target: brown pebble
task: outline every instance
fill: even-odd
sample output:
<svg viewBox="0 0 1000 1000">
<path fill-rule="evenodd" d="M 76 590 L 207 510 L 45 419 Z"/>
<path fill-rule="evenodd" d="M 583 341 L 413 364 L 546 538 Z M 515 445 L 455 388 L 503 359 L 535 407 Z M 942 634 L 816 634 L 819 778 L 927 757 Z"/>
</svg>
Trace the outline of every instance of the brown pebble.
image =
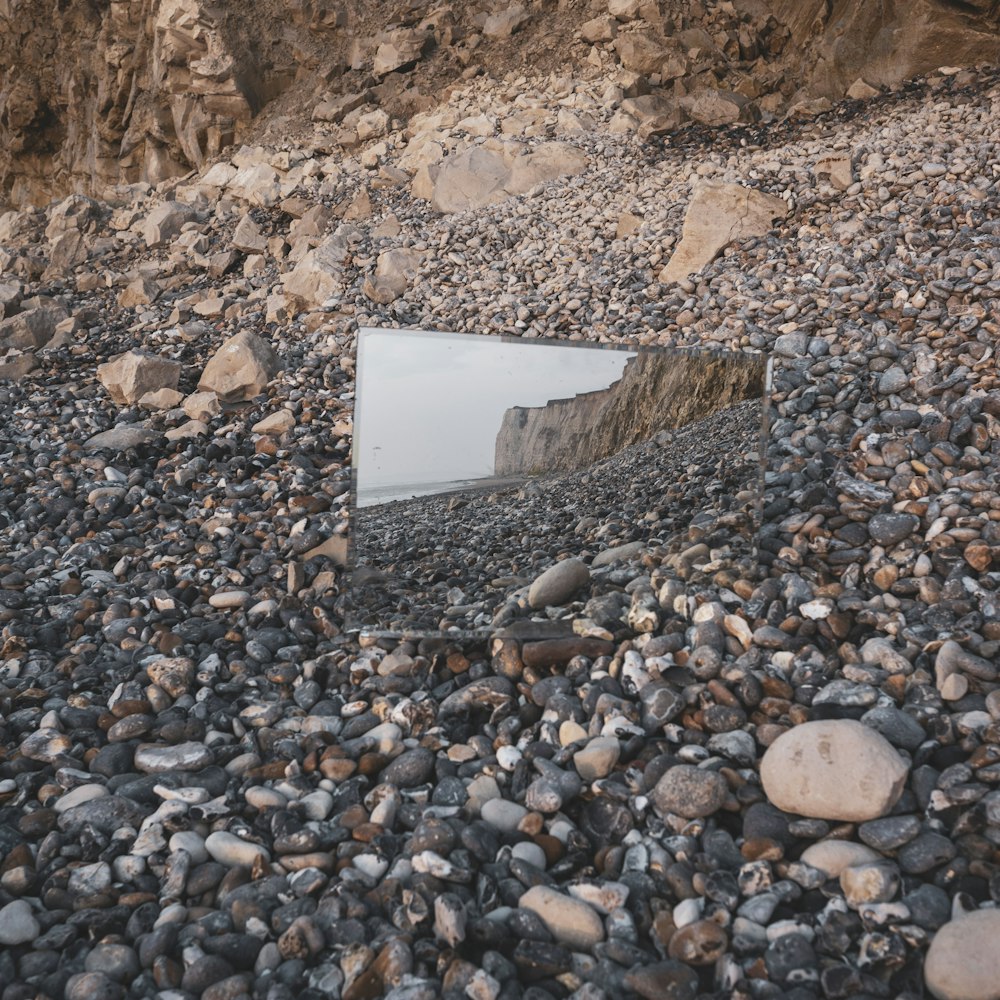
<svg viewBox="0 0 1000 1000">
<path fill-rule="evenodd" d="M 728 944 L 727 936 L 721 927 L 711 920 L 698 920 L 680 929 L 672 936 L 668 949 L 669 957 L 693 965 L 699 966 L 713 964 L 725 951 Z"/>
</svg>

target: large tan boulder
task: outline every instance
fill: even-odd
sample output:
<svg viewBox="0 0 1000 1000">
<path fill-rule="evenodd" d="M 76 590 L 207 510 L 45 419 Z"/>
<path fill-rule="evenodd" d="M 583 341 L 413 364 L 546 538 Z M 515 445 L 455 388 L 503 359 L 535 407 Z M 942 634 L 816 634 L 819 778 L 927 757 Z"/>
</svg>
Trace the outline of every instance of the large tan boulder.
<svg viewBox="0 0 1000 1000">
<path fill-rule="evenodd" d="M 506 38 L 510 36 L 530 19 L 530 15 L 524 6 L 516 5 L 501 11 L 490 15 L 486 20 L 483 26 L 483 33 L 486 37 L 499 38 Z"/>
<path fill-rule="evenodd" d="M 713 260 L 724 247 L 734 242 L 765 234 L 771 227 L 774 220 L 785 217 L 790 209 L 783 199 L 741 185 L 704 181 L 696 188 L 685 217 L 681 240 L 670 260 L 658 276 L 661 282 L 677 281 L 700 270 Z"/>
<path fill-rule="evenodd" d="M 1000 936 L 1000 909 L 984 909 L 967 914 L 946 924 L 938 930 L 929 948 L 924 966 L 924 975 L 927 987 L 938 1000 L 997 1000 L 1000 996 L 1000 949 L 996 948 Z"/>
<path fill-rule="evenodd" d="M 97 367 L 97 377 L 115 402 L 122 405 L 129 405 L 136 402 L 147 393 L 162 389 L 176 389 L 182 367 L 180 363 L 145 352 L 130 350 Z"/>
<path fill-rule="evenodd" d="M 769 746 L 761 762 L 760 772 L 764 791 L 771 803 L 780 809 L 810 818 L 862 822 L 887 815 L 902 794 L 908 772 L 907 766 L 897 751 L 880 733 L 855 720 L 840 719 L 804 723 L 782 734 Z"/>
<path fill-rule="evenodd" d="M 567 143 L 554 141 L 541 144 L 531 152 L 517 157 L 512 164 L 506 190 L 511 194 L 522 194 L 536 185 L 561 177 L 575 175 L 585 171 L 587 164 L 587 158 L 581 150 Z"/>
<path fill-rule="evenodd" d="M 267 341 L 252 332 L 243 330 L 224 343 L 206 365 L 198 385 L 199 390 L 215 393 L 219 400 L 226 402 L 246 401 L 260 394 L 281 368 L 279 359 Z"/>
</svg>

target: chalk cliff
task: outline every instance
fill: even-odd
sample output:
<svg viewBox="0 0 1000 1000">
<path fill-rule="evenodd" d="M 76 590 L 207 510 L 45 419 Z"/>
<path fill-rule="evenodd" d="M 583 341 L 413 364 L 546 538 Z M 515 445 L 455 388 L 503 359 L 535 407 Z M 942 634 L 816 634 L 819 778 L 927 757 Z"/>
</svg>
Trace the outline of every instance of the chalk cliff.
<svg viewBox="0 0 1000 1000">
<path fill-rule="evenodd" d="M 714 411 L 763 394 L 765 363 L 753 357 L 714 356 L 706 354 L 670 355 L 646 351 L 629 360 L 620 379 L 606 389 L 580 394 L 571 398 L 553 400 L 540 407 L 510 407 L 503 416 L 495 447 L 495 475 L 502 476 L 577 469 L 654 435 L 657 431 L 678 427 L 710 415 Z"/>
</svg>

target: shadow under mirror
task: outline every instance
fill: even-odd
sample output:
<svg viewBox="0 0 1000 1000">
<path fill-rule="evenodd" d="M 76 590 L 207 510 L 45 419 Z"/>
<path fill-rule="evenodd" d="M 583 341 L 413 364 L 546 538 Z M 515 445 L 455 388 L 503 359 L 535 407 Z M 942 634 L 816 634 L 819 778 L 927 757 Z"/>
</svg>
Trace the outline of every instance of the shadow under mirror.
<svg viewBox="0 0 1000 1000">
<path fill-rule="evenodd" d="M 695 581 L 729 568 L 746 570 L 755 558 L 760 503 L 767 362 L 764 355 L 613 346 L 401 330 L 365 329 L 359 332 L 354 437 L 351 573 L 346 612 L 348 628 L 374 634 L 485 633 L 545 637 L 571 633 L 605 642 L 626 626 L 641 632 L 655 630 L 671 576 Z"/>
</svg>

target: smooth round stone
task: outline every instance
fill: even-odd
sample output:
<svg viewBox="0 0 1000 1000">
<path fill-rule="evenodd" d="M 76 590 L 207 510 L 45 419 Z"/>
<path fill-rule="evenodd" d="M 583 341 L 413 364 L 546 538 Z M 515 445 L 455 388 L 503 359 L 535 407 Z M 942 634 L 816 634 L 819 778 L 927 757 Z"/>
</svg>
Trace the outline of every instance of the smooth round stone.
<svg viewBox="0 0 1000 1000">
<path fill-rule="evenodd" d="M 523 841 L 514 845 L 511 852 L 512 858 L 520 859 L 542 870 L 546 869 L 547 861 L 546 856 L 542 848 L 533 842 L 527 841 Z"/>
<path fill-rule="evenodd" d="M 797 726 L 778 737 L 768 748 L 761 763 L 761 780 L 768 799 L 779 809 L 812 818 L 858 822 L 879 818 L 890 810 L 902 794 L 908 770 L 900 755 L 883 736 L 861 723 L 847 719 L 808 722 Z"/>
<path fill-rule="evenodd" d="M 890 851 L 898 848 L 910 841 L 919 834 L 921 827 L 921 819 L 913 814 L 903 816 L 891 816 L 861 824 L 858 829 L 858 836 L 865 843 L 878 851 Z"/>
<path fill-rule="evenodd" d="M 99 944 L 90 951 L 85 960 L 85 971 L 90 972 L 99 972 L 120 983 L 128 984 L 140 973 L 140 965 L 138 957 L 132 948 L 122 944 Z"/>
<path fill-rule="evenodd" d="M 245 791 L 245 798 L 248 804 L 261 811 L 268 809 L 283 808 L 288 804 L 287 798 L 281 793 L 274 789 L 261 786 L 253 786 Z"/>
<path fill-rule="evenodd" d="M 881 856 L 877 851 L 864 845 L 849 841 L 830 839 L 809 846 L 801 855 L 800 860 L 824 873 L 829 878 L 837 878 L 846 868 L 880 860 Z"/>
<path fill-rule="evenodd" d="M 170 852 L 184 850 L 190 855 L 192 864 L 198 865 L 207 861 L 209 856 L 205 844 L 204 838 L 196 832 L 191 830 L 175 832 L 170 838 L 169 843 Z"/>
<path fill-rule="evenodd" d="M 531 608 L 537 609 L 564 603 L 589 582 L 591 572 L 582 560 L 574 558 L 558 562 L 535 579 L 529 588 L 528 601 Z"/>
<path fill-rule="evenodd" d="M 670 768 L 658 781 L 651 794 L 654 807 L 659 814 L 672 813 L 688 819 L 706 817 L 717 811 L 724 803 L 728 793 L 728 787 L 722 775 L 717 772 L 700 768 L 693 765 L 681 764 Z"/>
<path fill-rule="evenodd" d="M 227 591 L 214 594 L 209 598 L 208 602 L 213 608 L 220 609 L 227 609 L 238 608 L 249 602 L 251 596 L 247 591 Z"/>
<path fill-rule="evenodd" d="M 590 782 L 607 776 L 617 763 L 621 750 L 619 739 L 612 737 L 595 737 L 582 749 L 573 755 L 573 762 L 580 777 L 585 781 Z"/>
<path fill-rule="evenodd" d="M 528 890 L 519 901 L 519 907 L 535 913 L 542 921 L 555 939 L 573 949 L 587 951 L 604 939 L 604 926 L 597 912 L 586 903 L 563 894 L 547 886 L 538 885 Z"/>
<path fill-rule="evenodd" d="M 24 900 L 18 899 L 9 903 L 0 910 L 0 945 L 13 946 L 33 941 L 40 934 L 40 926 L 31 909 L 30 905 Z"/>
<path fill-rule="evenodd" d="M 232 867 L 237 866 L 253 866 L 258 856 L 263 855 L 266 861 L 270 860 L 269 852 L 260 845 L 242 839 L 226 831 L 216 831 L 208 836 L 205 842 L 205 847 L 212 858 L 221 864 Z"/>
<path fill-rule="evenodd" d="M 199 742 L 190 741 L 170 746 L 140 745 L 136 750 L 134 764 L 136 770 L 145 773 L 162 773 L 172 771 L 199 771 L 209 766 L 214 760 L 211 750 Z"/>
<path fill-rule="evenodd" d="M 927 987 L 938 1000 L 998 1000 L 1000 996 L 1000 949 L 996 948 L 1000 936 L 1000 910 L 988 909 L 967 914 L 944 925 L 933 938 L 924 965 L 924 976 Z"/>
<path fill-rule="evenodd" d="M 692 965 L 701 966 L 714 964 L 725 951 L 728 945 L 728 939 L 723 927 L 711 920 L 698 920 L 676 931 L 671 938 L 668 948 L 668 954 L 670 958 Z"/>
<path fill-rule="evenodd" d="M 526 816 L 528 811 L 524 806 L 505 799 L 496 798 L 488 800 L 482 804 L 480 814 L 483 820 L 502 832 L 509 833 L 516 831 L 522 819 Z"/>
<path fill-rule="evenodd" d="M 382 772 L 380 779 L 382 783 L 395 785 L 401 788 L 412 788 L 429 780 L 434 771 L 435 755 L 433 751 L 424 747 L 417 747 L 405 751 L 391 762 Z"/>
</svg>

